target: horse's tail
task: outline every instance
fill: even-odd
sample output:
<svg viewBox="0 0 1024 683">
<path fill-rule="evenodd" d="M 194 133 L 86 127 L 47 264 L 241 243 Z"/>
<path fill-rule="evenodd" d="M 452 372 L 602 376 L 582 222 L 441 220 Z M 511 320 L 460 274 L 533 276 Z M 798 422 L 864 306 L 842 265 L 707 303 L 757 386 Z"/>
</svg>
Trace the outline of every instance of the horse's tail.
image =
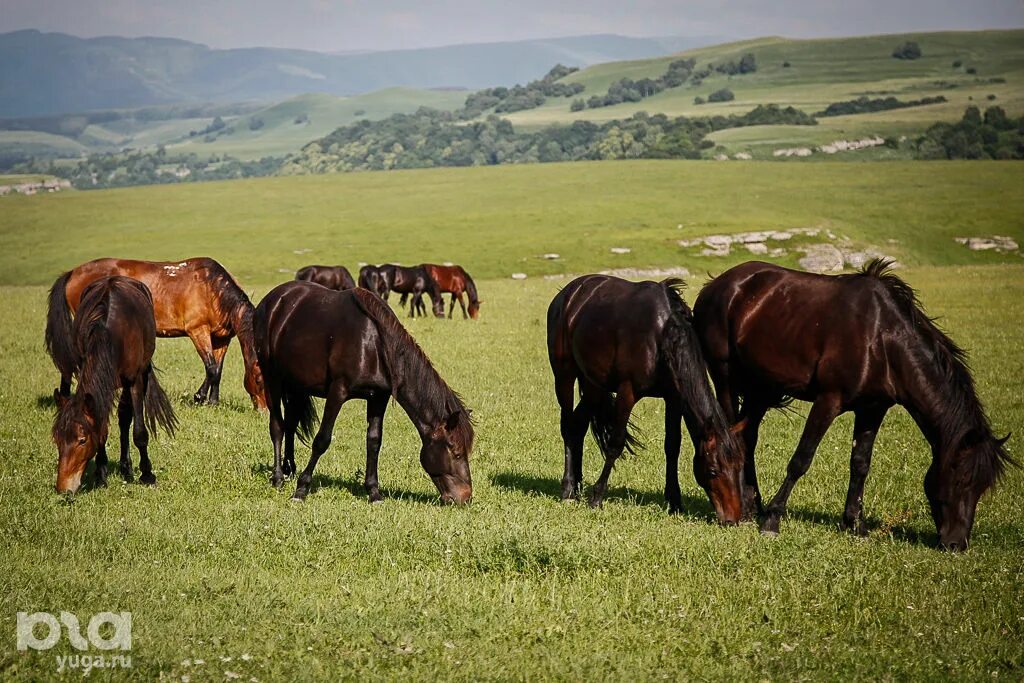
<svg viewBox="0 0 1024 683">
<path fill-rule="evenodd" d="M 609 393 L 603 393 L 599 402 L 592 407 L 590 420 L 591 432 L 603 455 L 608 457 L 612 450 L 611 440 L 614 433 L 616 421 L 616 409 L 615 398 Z M 633 454 L 645 447 L 637 426 L 631 417 L 627 424 L 624 448 L 628 453 Z"/>
<path fill-rule="evenodd" d="M 178 425 L 178 421 L 170 401 L 158 381 L 156 368 L 152 365 L 144 399 L 145 416 L 147 427 L 150 433 L 155 433 L 158 424 L 169 436 L 173 436 Z"/>
<path fill-rule="evenodd" d="M 283 397 L 284 409 L 288 418 L 296 421 L 296 431 L 302 444 L 308 445 L 315 434 L 319 421 L 311 394 L 286 391 Z"/>
<path fill-rule="evenodd" d="M 480 302 L 478 296 L 476 285 L 470 275 L 466 272 L 464 268 L 460 267 L 459 269 L 464 278 L 466 290 L 470 303 L 478 306 Z"/>
<path fill-rule="evenodd" d="M 45 343 L 47 350 L 59 372 L 66 377 L 70 377 L 76 371 L 76 355 L 73 344 L 71 331 L 72 321 L 71 314 L 66 295 L 66 286 L 73 272 L 69 271 L 59 276 L 51 288 L 49 294 L 47 320 L 45 332 Z"/>
</svg>

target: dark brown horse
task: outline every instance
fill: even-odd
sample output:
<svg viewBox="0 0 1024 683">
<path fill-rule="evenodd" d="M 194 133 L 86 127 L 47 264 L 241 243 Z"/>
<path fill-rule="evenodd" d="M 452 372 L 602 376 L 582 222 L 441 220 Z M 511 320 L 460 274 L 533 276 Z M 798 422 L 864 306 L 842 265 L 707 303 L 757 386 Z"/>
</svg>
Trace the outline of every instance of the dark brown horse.
<svg viewBox="0 0 1024 683">
<path fill-rule="evenodd" d="M 388 282 L 378 266 L 368 264 L 360 268 L 358 282 L 358 286 L 374 293 L 382 299 L 386 301 L 389 295 L 389 289 Z"/>
<path fill-rule="evenodd" d="M 821 438 L 839 413 L 854 411 L 855 419 L 850 481 L 841 526 L 863 534 L 866 530 L 862 509 L 862 497 L 875 437 L 886 412 L 894 405 L 904 405 L 932 447 L 932 463 L 925 478 L 925 491 L 943 548 L 967 548 L 978 499 L 997 480 L 1010 459 L 1003 446 L 1006 439 L 996 439 L 976 393 L 964 352 L 924 314 L 913 290 L 889 270 L 889 261 L 873 260 L 858 274 L 829 276 L 799 272 L 754 261 L 730 269 L 706 285 L 695 302 L 695 323 L 722 407 L 732 419 L 739 413 L 745 420 L 747 499 L 761 511 L 754 459 L 759 424 L 769 408 L 783 404 L 788 397 L 812 402 L 810 413 L 780 490 L 763 511 L 762 532 L 776 534 L 792 488 L 808 469 Z"/>
<path fill-rule="evenodd" d="M 61 394 L 68 396 L 74 367 L 70 342 L 71 316 L 78 307 L 81 293 L 88 284 L 100 278 L 115 275 L 127 276 L 145 283 L 152 294 L 158 337 L 189 336 L 205 365 L 205 379 L 194 395 L 195 402 L 216 405 L 219 400 L 219 388 L 224 359 L 232 336 L 238 336 L 245 363 L 244 385 L 256 408 L 265 409 L 261 376 L 252 340 L 252 317 L 254 308 L 244 291 L 218 262 L 209 258 L 193 258 L 178 262 L 155 262 L 107 258 L 87 262 L 61 275 L 51 287 L 46 332 L 46 346 L 61 376 Z"/>
<path fill-rule="evenodd" d="M 431 297 L 433 314 L 438 318 L 444 318 L 444 305 L 443 296 L 437 283 L 424 266 L 405 267 L 392 264 L 384 264 L 379 267 L 379 271 L 387 284 L 389 290 L 401 294 L 400 305 L 404 306 L 410 294 L 412 298 L 409 309 L 410 317 L 414 317 L 418 314 L 426 316 L 426 307 L 422 300 L 422 295 L 426 293 Z M 383 297 L 387 301 L 387 294 Z"/>
<path fill-rule="evenodd" d="M 459 265 L 448 266 L 432 264 L 423 264 L 429 274 L 433 277 L 442 293 L 451 293 L 451 297 L 448 314 L 448 318 L 452 318 L 456 299 L 460 305 L 465 319 L 467 315 L 467 309 L 463 294 L 467 294 L 469 301 L 468 316 L 474 320 L 478 318 L 481 301 L 479 300 L 475 283 L 466 271 Z"/>
<path fill-rule="evenodd" d="M 341 265 L 335 266 L 309 265 L 297 271 L 295 279 L 299 281 L 309 281 L 334 290 L 340 291 L 355 288 L 356 284 L 347 268 Z"/>
<path fill-rule="evenodd" d="M 377 467 L 385 411 L 392 395 L 409 416 L 423 440 L 419 460 L 445 502 L 468 503 L 472 494 L 469 460 L 474 435 L 469 413 L 456 393 L 442 380 L 425 355 L 386 304 L 363 288 L 336 292 L 305 282 L 288 282 L 273 289 L 257 306 L 255 326 L 259 359 L 264 372 L 270 416 L 270 433 L 274 448 L 273 484 L 280 488 L 284 474 L 295 473 L 294 438 L 297 432 L 305 442 L 312 433 L 316 420 L 312 396 L 326 398 L 322 419 L 312 443 L 312 457 L 298 480 L 294 498 L 301 500 L 307 496 L 316 464 L 331 442 L 333 427 L 343 403 L 353 398 L 367 401 L 367 459 L 365 485 L 372 503 L 380 500 Z M 282 461 L 282 438 L 284 442 L 284 465 Z"/>
<path fill-rule="evenodd" d="M 58 411 L 51 434 L 58 448 L 57 491 L 73 493 L 78 490 L 88 461 L 96 456 L 96 484 L 106 487 L 108 461 L 106 450 L 109 420 L 116 390 L 122 389 L 118 412 L 120 435 L 120 471 L 125 480 L 131 481 L 133 475 L 128 442 L 128 431 L 134 421 L 133 440 L 140 454 L 141 483 L 151 485 L 157 483 L 148 455 L 149 433 L 159 425 L 172 435 L 176 425 L 173 409 L 157 380 L 151 361 L 155 346 L 155 324 L 152 299 L 147 286 L 130 278 L 115 276 L 97 279 L 82 292 L 79 313 L 74 322 L 69 345 L 75 372 L 79 377 L 76 393 L 70 399 L 55 390 Z"/>
<path fill-rule="evenodd" d="M 681 438 L 681 420 L 685 422 L 695 447 L 694 470 L 698 483 L 706 490 L 721 523 L 734 524 L 742 517 L 742 487 L 743 453 L 712 393 L 700 347 L 690 323 L 690 311 L 681 297 L 682 280 L 635 283 L 605 275 L 587 275 L 572 281 L 555 296 L 547 311 L 548 351 L 555 382 L 555 394 L 561 410 L 561 432 L 565 447 L 565 468 L 562 486 L 562 499 L 577 497 L 582 486 L 583 442 L 588 423 L 605 457 L 604 468 L 591 493 L 590 506 L 600 506 L 612 468 L 624 449 L 632 451 L 637 444 L 629 420 L 634 404 L 645 396 L 665 399 L 666 497 L 671 513 L 681 509 L 677 467 Z M 573 408 L 575 383 L 580 382 L 580 403 Z"/>
</svg>

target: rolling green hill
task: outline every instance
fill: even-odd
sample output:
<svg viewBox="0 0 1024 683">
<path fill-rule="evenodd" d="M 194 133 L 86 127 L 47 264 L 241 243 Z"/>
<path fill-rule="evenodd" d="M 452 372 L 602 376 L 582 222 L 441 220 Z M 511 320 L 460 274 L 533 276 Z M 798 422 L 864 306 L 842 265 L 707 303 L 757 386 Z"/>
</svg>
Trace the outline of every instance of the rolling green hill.
<svg viewBox="0 0 1024 683">
<path fill-rule="evenodd" d="M 702 116 L 745 112 L 760 104 L 777 103 L 816 113 L 832 102 L 868 97 L 894 96 L 903 101 L 941 95 L 948 99 L 945 103 L 852 116 L 819 118 L 819 127 L 763 127 L 721 131 L 711 138 L 732 151 L 763 151 L 765 145 L 789 146 L 815 144 L 864 135 L 901 135 L 919 132 L 935 121 L 959 119 L 968 104 L 998 104 L 1010 112 L 1024 112 L 1024 30 L 1000 31 L 923 33 L 831 39 L 799 40 L 771 37 L 691 50 L 663 58 L 596 65 L 567 76 L 564 81 L 583 83 L 585 97 L 606 92 L 610 84 L 623 78 L 655 78 L 663 74 L 672 60 L 688 57 L 696 58 L 697 68 L 738 59 L 745 53 L 754 53 L 758 67 L 755 73 L 731 76 L 714 73 L 695 88 L 690 82 L 637 102 L 571 112 L 566 98 L 550 99 L 539 108 L 506 115 L 515 126 L 533 128 L 576 120 L 602 121 L 625 118 L 638 111 L 671 115 Z M 893 59 L 892 50 L 905 41 L 916 41 L 924 54 L 917 60 Z M 727 87 L 736 95 L 733 101 L 695 105 L 693 99 Z"/>
</svg>

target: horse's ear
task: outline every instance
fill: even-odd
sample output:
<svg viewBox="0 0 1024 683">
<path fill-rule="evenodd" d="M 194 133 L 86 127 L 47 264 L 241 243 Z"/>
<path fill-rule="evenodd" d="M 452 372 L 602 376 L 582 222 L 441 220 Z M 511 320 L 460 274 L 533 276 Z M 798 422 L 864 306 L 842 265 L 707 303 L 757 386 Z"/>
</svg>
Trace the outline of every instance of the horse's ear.
<svg viewBox="0 0 1024 683">
<path fill-rule="evenodd" d="M 445 428 L 449 433 L 457 429 L 460 420 L 461 410 L 456 410 L 458 411 L 453 412 L 446 418 L 445 423 Z"/>
<path fill-rule="evenodd" d="M 734 435 L 740 434 L 744 431 L 748 424 L 748 417 L 745 417 L 730 428 L 730 432 Z"/>
<path fill-rule="evenodd" d="M 66 406 L 70 399 L 62 394 L 58 389 L 54 389 L 53 395 L 56 405 L 59 409 L 63 409 L 65 405 Z"/>
<path fill-rule="evenodd" d="M 1012 434 L 1012 432 L 1008 432 L 1006 436 L 1000 439 L 996 439 L 997 443 L 1000 447 L 1004 446 L 1010 438 Z"/>
</svg>

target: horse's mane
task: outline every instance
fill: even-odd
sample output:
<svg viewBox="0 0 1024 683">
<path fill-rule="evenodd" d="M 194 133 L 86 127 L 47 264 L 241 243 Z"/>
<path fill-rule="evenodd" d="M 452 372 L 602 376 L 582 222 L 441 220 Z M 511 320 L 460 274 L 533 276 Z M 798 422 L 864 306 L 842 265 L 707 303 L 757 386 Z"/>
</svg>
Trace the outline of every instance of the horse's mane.
<svg viewBox="0 0 1024 683">
<path fill-rule="evenodd" d="M 245 331 L 251 335 L 252 314 L 254 307 L 249 298 L 233 277 L 220 263 L 213 259 L 205 259 L 204 267 L 208 273 L 208 282 L 218 296 L 218 302 L 223 311 L 228 315 L 234 326 L 236 317 L 239 323 L 249 328 Z M 235 329 L 235 334 L 239 335 L 240 331 Z M 249 315 L 240 314 L 247 311 Z"/>
<path fill-rule="evenodd" d="M 101 421 L 108 419 L 118 385 L 117 364 L 114 355 L 114 346 L 106 323 L 110 310 L 110 284 L 102 295 L 83 299 L 84 307 L 80 307 L 74 320 L 72 333 L 75 357 L 75 365 L 78 370 L 79 384 L 72 402 L 84 400 L 85 395 L 91 395 L 96 418 Z M 76 411 L 71 408 L 70 402 L 58 411 L 53 427 L 53 434 L 55 438 L 62 433 L 67 433 L 76 421 Z"/>
<path fill-rule="evenodd" d="M 452 413 L 458 413 L 459 421 L 452 435 L 469 450 L 472 445 L 474 433 L 469 411 L 458 394 L 450 388 L 437 372 L 424 352 L 387 305 L 375 295 L 364 289 L 351 290 L 357 304 L 378 327 L 392 386 L 392 394 L 396 395 L 403 385 L 417 386 L 417 397 L 425 404 L 434 408 L 443 418 Z"/>
<path fill-rule="evenodd" d="M 478 304 L 479 302 L 477 291 L 474 281 L 465 269 L 460 266 L 457 267 L 463 276 L 465 281 L 466 289 L 471 304 Z"/>
<path fill-rule="evenodd" d="M 859 272 L 849 277 L 874 278 L 883 284 L 897 307 L 918 333 L 933 357 L 935 366 L 947 391 L 938 392 L 933 398 L 941 406 L 938 422 L 935 426 L 946 448 L 973 446 L 976 457 L 961 472 L 965 479 L 962 483 L 986 489 L 1001 478 L 1007 464 L 1015 464 L 1003 446 L 1006 441 L 994 438 L 982 404 L 977 395 L 974 380 L 968 365 L 967 353 L 940 329 L 933 318 L 926 315 L 914 289 L 892 272 L 892 261 L 884 258 L 876 258 L 867 263 Z"/>
</svg>

